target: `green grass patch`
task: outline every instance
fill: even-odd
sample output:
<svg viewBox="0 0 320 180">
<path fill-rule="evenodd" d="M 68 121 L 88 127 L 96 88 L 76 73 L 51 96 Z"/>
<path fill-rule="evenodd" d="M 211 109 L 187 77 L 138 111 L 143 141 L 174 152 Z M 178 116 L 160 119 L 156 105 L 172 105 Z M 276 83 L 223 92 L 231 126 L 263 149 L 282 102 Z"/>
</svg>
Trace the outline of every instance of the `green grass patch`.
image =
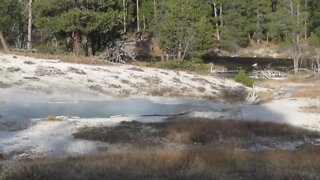
<svg viewBox="0 0 320 180">
<path fill-rule="evenodd" d="M 235 81 L 240 83 L 248 87 L 253 87 L 254 83 L 255 83 L 254 79 L 253 79 L 247 75 L 246 74 L 245 70 L 243 69 L 241 69 L 235 77 Z"/>
</svg>

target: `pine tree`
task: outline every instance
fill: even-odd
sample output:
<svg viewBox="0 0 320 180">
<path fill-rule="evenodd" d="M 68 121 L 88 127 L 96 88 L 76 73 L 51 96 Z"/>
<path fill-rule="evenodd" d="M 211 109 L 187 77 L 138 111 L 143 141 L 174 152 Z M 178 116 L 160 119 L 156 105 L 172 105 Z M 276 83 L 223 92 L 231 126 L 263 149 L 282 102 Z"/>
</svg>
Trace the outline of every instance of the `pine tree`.
<svg viewBox="0 0 320 180">
<path fill-rule="evenodd" d="M 21 2 L 18 0 L 0 0 L 0 37 L 1 43 L 5 50 L 5 51 L 9 51 L 9 46 L 7 42 L 11 43 L 15 41 L 19 35 L 20 28 L 19 27 L 23 22 L 21 18 L 22 16 L 22 9 Z"/>
<path fill-rule="evenodd" d="M 121 3 L 113 0 L 107 0 L 103 1 L 95 0 L 80 1 L 72 0 L 60 0 L 56 1 L 46 0 L 38 0 L 36 5 L 37 7 L 37 23 L 36 23 L 39 28 L 50 28 L 54 32 L 64 32 L 72 35 L 73 43 L 73 50 L 75 55 L 79 55 L 81 50 L 80 39 L 82 35 L 87 38 L 87 44 L 88 48 L 87 51 L 88 55 L 92 55 L 94 51 L 94 45 L 93 35 L 95 32 L 102 33 L 106 33 L 112 31 L 115 27 L 119 25 L 120 11 L 121 7 Z"/>
<path fill-rule="evenodd" d="M 203 3 L 197 0 L 178 0 L 172 1 L 168 0 L 162 2 L 160 9 L 161 13 L 159 20 L 157 24 L 157 29 L 156 34 L 159 39 L 160 47 L 167 56 L 172 56 L 173 59 L 182 60 L 185 58 L 187 53 L 193 50 L 203 50 L 209 48 L 205 44 L 201 45 L 196 43 L 201 43 L 207 40 L 210 45 L 210 41 L 213 41 L 213 30 L 207 26 L 212 26 L 208 19 L 210 11 L 210 7 L 208 3 Z"/>
<path fill-rule="evenodd" d="M 3 33 L 4 29 L 8 24 L 10 18 L 8 14 L 9 14 L 9 8 L 10 0 L 1 0 L 0 3 L 0 39 L 3 47 L 5 51 L 9 51 L 9 47 L 8 46 L 5 38 Z"/>
</svg>

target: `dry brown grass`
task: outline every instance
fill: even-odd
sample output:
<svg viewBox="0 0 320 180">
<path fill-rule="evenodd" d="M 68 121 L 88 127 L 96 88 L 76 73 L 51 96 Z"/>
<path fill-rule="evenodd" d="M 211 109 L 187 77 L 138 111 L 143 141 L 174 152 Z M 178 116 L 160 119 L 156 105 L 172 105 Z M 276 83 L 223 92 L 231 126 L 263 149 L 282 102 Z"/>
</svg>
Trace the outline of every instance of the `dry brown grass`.
<svg viewBox="0 0 320 180">
<path fill-rule="evenodd" d="M 314 113 L 320 113 L 320 106 L 311 105 L 306 107 L 302 107 L 300 108 L 303 112 Z"/>
<path fill-rule="evenodd" d="M 302 77 L 296 76 L 290 76 L 286 79 L 278 80 L 258 80 L 257 83 L 258 85 L 263 87 L 272 89 L 277 90 L 281 88 L 281 86 L 285 85 L 286 84 L 302 84 L 312 86 L 316 85 L 320 83 L 320 79 L 307 79 Z"/>
<path fill-rule="evenodd" d="M 311 139 L 320 138 L 320 134 L 303 129 L 283 124 L 279 124 L 266 122 L 248 122 L 229 120 L 228 121 L 197 118 L 191 118 L 178 117 L 174 118 L 171 118 L 164 122 L 160 123 L 142 123 L 134 121 L 132 122 L 123 122 L 114 127 L 84 128 L 73 134 L 74 137 L 89 140 L 103 141 L 113 144 L 128 144 L 137 147 L 144 147 L 162 145 L 168 143 L 179 144 L 189 146 L 194 146 L 223 147 L 249 148 L 251 142 L 259 142 L 258 138 L 267 138 L 271 139 L 270 141 L 276 140 L 281 141 L 292 141 L 303 140 L 307 137 Z"/>
<path fill-rule="evenodd" d="M 248 94 L 248 90 L 244 89 L 246 88 L 239 87 L 241 88 L 231 89 L 225 89 L 221 90 L 220 97 L 219 99 L 221 99 L 226 102 L 230 103 L 234 103 L 246 101 L 245 100 Z"/>
<path fill-rule="evenodd" d="M 77 56 L 75 56 L 71 54 L 60 55 L 58 54 L 45 54 L 39 53 L 21 52 L 11 52 L 15 55 L 25 56 L 32 57 L 36 59 L 49 59 L 60 60 L 64 62 L 75 63 L 79 64 L 98 65 L 109 65 L 111 64 L 105 61 L 101 60 L 100 60 L 95 57 Z"/>
<path fill-rule="evenodd" d="M 134 147 L 124 152 L 102 152 L 98 154 L 79 157 L 59 158 L 44 158 L 28 160 L 22 160 L 7 166 L 0 174 L 0 180 L 15 180 L 22 179 L 26 180 L 43 179 L 49 180 L 54 179 L 130 179 L 134 180 L 147 179 L 264 179 L 317 179 L 320 175 L 320 147 L 308 146 L 293 151 L 273 150 L 275 151 L 254 152 L 221 145 L 214 149 L 209 145 L 219 142 L 236 142 L 257 137 L 267 137 L 273 140 L 280 138 L 287 139 L 300 139 L 318 137 L 320 134 L 282 124 L 232 121 L 224 121 L 196 118 L 182 118 L 176 117 L 169 119 L 163 123 L 124 122 L 117 126 L 113 127 L 87 128 L 73 135 L 79 138 L 95 140 L 101 140 L 111 143 L 129 143 L 139 144 L 139 147 Z M 177 143 L 190 144 L 182 149 L 171 148 L 167 149 L 153 148 L 143 148 L 148 145 L 148 141 L 153 141 L 158 138 L 159 144 L 165 139 Z"/>
<path fill-rule="evenodd" d="M 309 98 L 307 97 L 311 98 L 320 97 L 320 86 L 313 86 L 311 87 L 303 88 L 294 92 L 292 96 L 294 97 L 301 98 Z"/>
<path fill-rule="evenodd" d="M 265 103 L 270 102 L 273 100 L 274 100 L 274 96 L 272 92 L 258 92 L 257 94 L 257 98 L 258 98 L 256 103 L 254 104 L 261 104 Z"/>
<path fill-rule="evenodd" d="M 45 120 L 46 121 L 53 122 L 62 121 L 63 119 L 55 117 L 57 116 L 50 115 L 46 117 Z"/>
<path fill-rule="evenodd" d="M 170 151 L 133 151 L 129 153 L 101 155 L 70 158 L 51 159 L 53 158 L 20 161 L 15 164 L 8 167 L 0 175 L 0 179 L 7 180 L 7 179 L 14 180 L 22 179 L 26 180 L 43 179 L 49 180 L 54 179 L 158 179 L 267 179 L 317 179 L 320 175 L 320 148 L 307 148 L 302 150 L 289 151 L 252 152 L 227 149 L 216 150 L 208 149 L 195 149 Z"/>
<path fill-rule="evenodd" d="M 318 79 L 308 79 L 293 76 L 289 78 L 284 80 L 269 80 L 259 81 L 258 84 L 259 86 L 271 89 L 277 92 L 284 86 L 290 86 L 292 90 L 292 97 L 299 98 L 311 98 L 320 97 L 320 80 Z M 259 94 L 258 97 L 259 99 Z"/>
<path fill-rule="evenodd" d="M 145 61 L 134 61 L 132 62 L 131 63 L 131 64 L 136 66 L 143 67 L 151 67 L 152 65 L 152 63 Z"/>
</svg>

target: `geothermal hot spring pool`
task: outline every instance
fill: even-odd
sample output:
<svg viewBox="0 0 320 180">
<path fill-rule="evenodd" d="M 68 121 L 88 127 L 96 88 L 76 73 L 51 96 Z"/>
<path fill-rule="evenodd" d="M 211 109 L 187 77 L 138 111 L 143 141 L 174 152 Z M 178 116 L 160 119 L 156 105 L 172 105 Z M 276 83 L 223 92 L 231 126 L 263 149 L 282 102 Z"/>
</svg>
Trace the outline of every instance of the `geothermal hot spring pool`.
<svg viewBox="0 0 320 180">
<path fill-rule="evenodd" d="M 34 156 L 41 155 L 55 156 L 72 155 L 80 155 L 97 151 L 98 147 L 105 147 L 114 148 L 107 143 L 73 138 L 72 133 L 77 132 L 78 128 L 87 127 L 111 126 L 124 121 L 159 122 L 172 115 L 184 115 L 196 112 L 216 112 L 224 108 L 225 104 L 213 103 L 204 101 L 186 100 L 157 98 L 153 97 L 147 98 L 117 98 L 103 99 L 95 97 L 83 98 L 64 97 L 64 98 L 51 97 L 38 95 L 14 94 L 0 95 L 0 153 L 6 154 L 6 159 L 18 159 L 26 154 Z M 41 121 L 49 116 L 65 116 L 66 120 L 57 122 Z"/>
<path fill-rule="evenodd" d="M 274 104 L 258 106 L 247 104 L 228 104 L 197 100 L 173 99 L 168 99 L 152 97 L 144 98 L 107 98 L 103 99 L 96 97 L 58 97 L 35 95 L 27 95 L 22 93 L 20 94 L 0 95 L 0 153 L 6 154 L 6 159 L 18 159 L 26 154 L 33 156 L 40 156 L 45 155 L 52 156 L 79 155 L 97 152 L 99 147 L 118 148 L 107 143 L 73 138 L 72 134 L 81 128 L 90 127 L 111 126 L 124 121 L 156 122 L 160 122 L 172 115 L 183 115 L 193 117 L 200 117 L 225 120 L 232 119 L 243 120 L 283 122 L 287 121 L 286 116 L 295 122 L 301 122 L 300 119 L 305 119 L 304 114 L 294 113 L 294 111 L 279 111 L 280 107 L 285 106 L 282 104 L 278 105 Z M 49 116 L 65 116 L 66 120 L 58 122 L 41 121 Z M 295 148 L 297 143 L 293 142 Z M 305 125 L 300 123 L 301 126 Z"/>
<path fill-rule="evenodd" d="M 7 122 L 19 124 L 26 124 L 33 119 L 38 119 L 45 118 L 48 116 L 60 116 L 84 118 L 107 118 L 115 116 L 166 116 L 182 114 L 187 112 L 196 111 L 210 111 L 215 110 L 204 102 L 194 103 L 194 101 L 172 100 L 166 100 L 160 99 L 154 100 L 145 98 L 131 99 L 126 98 L 120 99 L 115 99 L 103 100 L 99 99 L 87 100 L 83 100 L 52 98 L 31 95 L 33 96 L 19 95 L 0 99 L 0 122 L 2 123 Z M 214 107 L 224 106 L 218 104 Z"/>
</svg>

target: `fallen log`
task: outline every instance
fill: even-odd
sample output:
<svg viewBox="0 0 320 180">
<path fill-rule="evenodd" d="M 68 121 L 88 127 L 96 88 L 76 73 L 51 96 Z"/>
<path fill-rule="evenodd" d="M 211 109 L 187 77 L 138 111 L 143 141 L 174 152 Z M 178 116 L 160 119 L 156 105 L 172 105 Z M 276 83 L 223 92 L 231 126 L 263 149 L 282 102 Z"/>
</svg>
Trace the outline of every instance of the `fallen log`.
<svg viewBox="0 0 320 180">
<path fill-rule="evenodd" d="M 99 57 L 99 59 L 114 63 L 124 63 L 129 60 L 135 61 L 136 56 L 136 52 L 128 47 L 130 46 L 134 46 L 136 44 L 133 42 L 130 43 L 123 41 L 118 40 L 120 41 L 116 41 L 113 43 L 109 43 L 104 52 Z"/>
<path fill-rule="evenodd" d="M 32 48 L 34 49 L 29 50 L 27 49 L 23 49 L 15 48 L 10 50 L 13 50 L 11 51 L 24 52 L 30 52 L 35 53 L 39 50 Z"/>
<path fill-rule="evenodd" d="M 260 79 L 280 79 L 287 78 L 287 77 L 286 73 L 274 70 L 255 70 L 257 71 L 253 71 L 252 74 L 253 78 Z"/>
</svg>

